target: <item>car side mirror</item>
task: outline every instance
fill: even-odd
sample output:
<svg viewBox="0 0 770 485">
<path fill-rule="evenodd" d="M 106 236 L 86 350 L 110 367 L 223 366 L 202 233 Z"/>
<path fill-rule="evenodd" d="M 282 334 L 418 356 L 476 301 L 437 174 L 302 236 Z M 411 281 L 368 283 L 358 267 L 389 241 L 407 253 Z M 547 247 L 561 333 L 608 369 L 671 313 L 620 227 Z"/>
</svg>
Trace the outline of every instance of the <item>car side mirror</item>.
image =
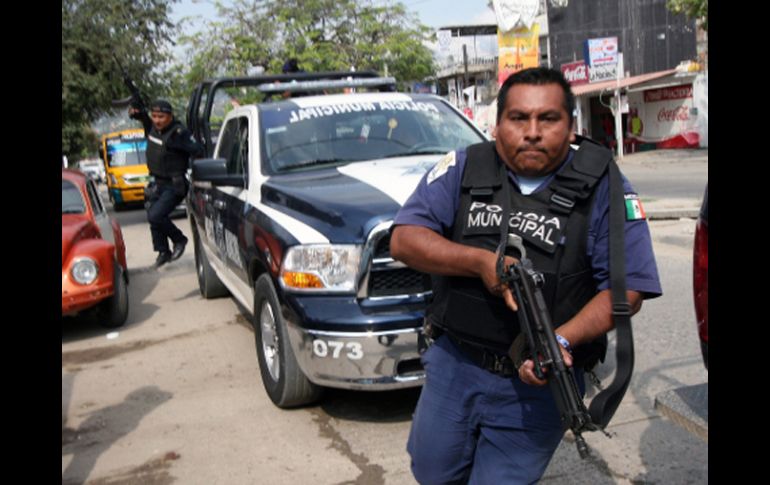
<svg viewBox="0 0 770 485">
<path fill-rule="evenodd" d="M 224 186 L 245 187 L 244 178 L 242 174 L 230 174 L 227 170 L 227 159 L 199 159 L 192 162 L 192 182 L 209 182 L 215 186 Z"/>
</svg>

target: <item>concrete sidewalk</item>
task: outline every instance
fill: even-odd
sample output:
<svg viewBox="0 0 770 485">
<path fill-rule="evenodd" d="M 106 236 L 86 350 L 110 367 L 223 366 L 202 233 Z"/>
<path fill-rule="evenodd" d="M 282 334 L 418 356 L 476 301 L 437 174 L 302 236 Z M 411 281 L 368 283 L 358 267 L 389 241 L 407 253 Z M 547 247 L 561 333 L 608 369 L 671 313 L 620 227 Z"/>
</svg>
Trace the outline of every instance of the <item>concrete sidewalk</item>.
<svg viewBox="0 0 770 485">
<path fill-rule="evenodd" d="M 708 163 L 708 148 L 700 149 L 665 149 L 640 152 L 625 155 L 619 162 L 619 166 L 624 172 L 631 171 L 664 171 L 673 169 L 680 170 L 685 170 L 689 167 L 698 167 Z M 658 220 L 688 218 L 697 218 L 702 201 L 700 197 L 696 198 L 669 197 L 654 199 L 646 199 L 642 197 L 643 206 L 648 220 Z"/>
</svg>

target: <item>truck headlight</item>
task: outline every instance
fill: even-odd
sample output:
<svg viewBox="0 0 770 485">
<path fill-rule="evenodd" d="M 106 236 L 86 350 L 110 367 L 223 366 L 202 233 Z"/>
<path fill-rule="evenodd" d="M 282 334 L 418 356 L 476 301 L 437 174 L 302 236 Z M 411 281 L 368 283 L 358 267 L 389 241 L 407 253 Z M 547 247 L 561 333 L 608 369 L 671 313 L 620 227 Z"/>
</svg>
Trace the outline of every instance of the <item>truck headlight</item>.
<svg viewBox="0 0 770 485">
<path fill-rule="evenodd" d="M 93 283 L 98 275 L 99 269 L 97 264 L 92 258 L 84 257 L 75 261 L 71 269 L 71 275 L 76 282 L 82 285 L 87 285 Z"/>
<path fill-rule="evenodd" d="M 281 285 L 286 289 L 293 290 L 327 292 L 354 292 L 361 258 L 361 245 L 339 245 L 319 244 L 297 246 L 289 248 L 284 259 L 280 277 Z"/>
</svg>

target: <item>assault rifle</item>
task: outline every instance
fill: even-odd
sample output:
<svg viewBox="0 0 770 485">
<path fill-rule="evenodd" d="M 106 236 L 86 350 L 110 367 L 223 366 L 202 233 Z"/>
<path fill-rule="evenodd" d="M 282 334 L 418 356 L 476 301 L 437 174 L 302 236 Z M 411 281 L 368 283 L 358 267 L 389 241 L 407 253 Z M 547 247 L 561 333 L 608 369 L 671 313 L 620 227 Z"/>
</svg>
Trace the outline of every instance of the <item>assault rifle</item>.
<svg viewBox="0 0 770 485">
<path fill-rule="evenodd" d="M 575 436 L 576 445 L 581 458 L 588 457 L 588 448 L 581 432 L 604 430 L 592 421 L 591 417 L 583 402 L 576 383 L 574 370 L 566 365 L 562 357 L 561 346 L 557 341 L 552 323 L 541 289 L 544 282 L 543 274 L 534 270 L 532 263 L 528 258 L 520 236 L 508 234 L 506 247 L 513 247 L 518 250 L 520 256 L 517 262 L 504 269 L 504 260 L 505 248 L 499 246 L 498 251 L 497 273 L 501 282 L 508 285 L 512 290 L 519 308 L 517 313 L 521 329 L 531 352 L 535 373 L 539 379 L 547 379 L 558 408 L 562 424 L 565 429 L 569 428 Z M 519 353 L 516 349 L 517 343 L 513 343 L 510 354 Z M 519 359 L 518 355 L 510 355 L 516 363 Z"/>
<path fill-rule="evenodd" d="M 117 57 L 113 53 L 113 58 L 120 70 L 123 78 L 124 83 L 130 92 L 130 96 L 126 98 L 112 101 L 113 106 L 125 106 L 128 102 L 133 107 L 141 111 L 146 111 L 146 104 L 139 90 L 120 62 Z"/>
</svg>

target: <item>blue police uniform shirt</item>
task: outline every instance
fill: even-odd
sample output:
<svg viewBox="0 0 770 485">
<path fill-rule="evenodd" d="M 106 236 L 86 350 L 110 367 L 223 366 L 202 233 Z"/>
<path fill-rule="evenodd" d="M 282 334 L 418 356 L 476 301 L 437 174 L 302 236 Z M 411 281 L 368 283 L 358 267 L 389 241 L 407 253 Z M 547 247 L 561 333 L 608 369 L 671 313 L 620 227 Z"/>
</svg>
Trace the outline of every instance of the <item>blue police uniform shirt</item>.
<svg viewBox="0 0 770 485">
<path fill-rule="evenodd" d="M 394 225 L 417 225 L 426 227 L 448 237 L 459 205 L 462 178 L 466 161 L 466 150 L 455 151 L 454 162 L 439 163 L 422 178 L 415 190 L 395 217 Z M 640 292 L 646 300 L 662 294 L 647 221 L 643 218 L 625 222 L 625 237 L 626 281 L 627 289 Z M 587 249 L 598 291 L 609 289 L 609 177 L 605 174 L 596 189 L 595 205 L 591 210 Z M 570 163 L 575 151 L 570 149 L 568 157 L 560 167 L 546 178 L 534 192 L 542 191 L 558 172 Z M 636 194 L 628 180 L 623 175 L 624 193 Z M 519 179 L 508 169 L 508 174 L 516 189 L 520 190 Z"/>
</svg>

